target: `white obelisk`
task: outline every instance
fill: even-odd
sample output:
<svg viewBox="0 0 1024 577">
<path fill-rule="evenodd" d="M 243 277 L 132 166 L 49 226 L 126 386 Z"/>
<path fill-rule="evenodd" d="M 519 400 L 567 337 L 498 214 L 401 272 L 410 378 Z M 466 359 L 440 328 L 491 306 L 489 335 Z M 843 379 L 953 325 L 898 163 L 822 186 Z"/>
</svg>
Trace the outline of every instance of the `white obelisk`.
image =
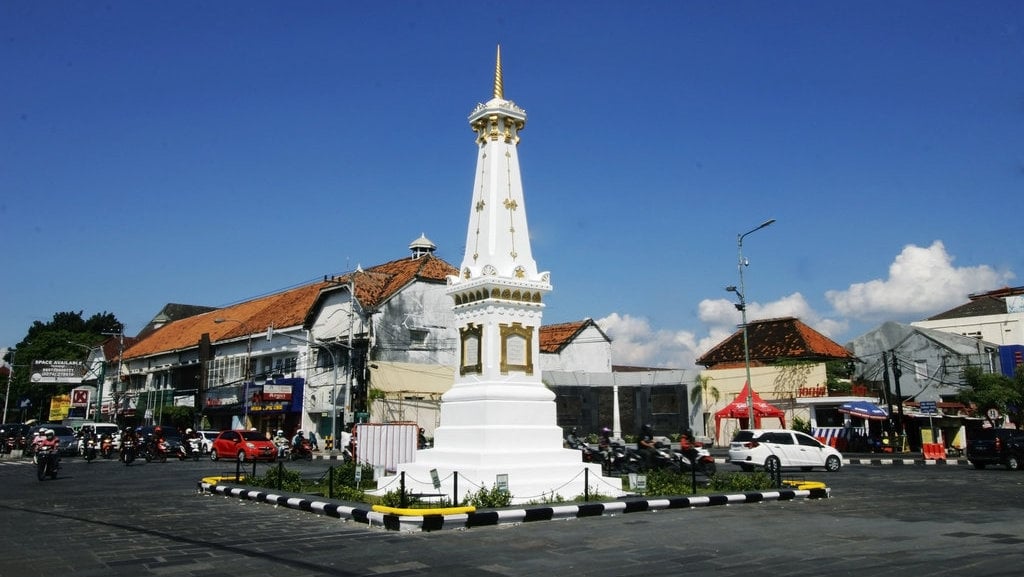
<svg viewBox="0 0 1024 577">
<path fill-rule="evenodd" d="M 459 350 L 454 385 L 442 398 L 439 427 L 435 431 L 434 448 L 417 451 L 415 462 L 398 465 L 398 475 L 380 480 L 378 487 L 393 485 L 394 478 L 404 472 L 408 492 L 453 494 L 456 472 L 459 499 L 482 488 L 491 489 L 504 479 L 515 503 L 546 500 L 558 496 L 569 500 L 583 494 L 588 485 L 591 494 L 621 495 L 621 479 L 602 477 L 600 465 L 582 463 L 580 451 L 563 448 L 562 430 L 557 426 L 555 396 L 541 381 L 539 336 L 545 297 L 552 289 L 548 272 L 539 272 L 532 256 L 517 149 L 526 118 L 525 111 L 504 97 L 500 45 L 497 54 L 493 98 L 473 110 L 468 120 L 477 137 L 478 155 L 465 252 L 458 277 L 450 277 L 448 293 L 454 300 L 455 322 L 459 332 Z M 432 487 L 433 472 L 441 482 L 441 490 Z"/>
</svg>

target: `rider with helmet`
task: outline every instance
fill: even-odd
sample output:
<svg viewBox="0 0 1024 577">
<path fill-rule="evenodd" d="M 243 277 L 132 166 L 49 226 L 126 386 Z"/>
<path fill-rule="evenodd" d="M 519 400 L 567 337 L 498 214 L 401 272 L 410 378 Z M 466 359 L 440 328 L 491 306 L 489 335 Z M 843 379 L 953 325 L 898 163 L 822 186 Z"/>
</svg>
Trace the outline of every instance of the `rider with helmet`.
<svg viewBox="0 0 1024 577">
<path fill-rule="evenodd" d="M 272 439 L 272 441 L 277 448 L 277 454 L 278 458 L 282 458 L 286 456 L 287 449 L 289 442 L 282 429 L 278 429 Z"/>
<path fill-rule="evenodd" d="M 598 448 L 603 452 L 608 451 L 611 445 L 611 440 L 612 430 L 607 427 L 602 427 L 599 433 Z"/>
<path fill-rule="evenodd" d="M 34 442 L 33 447 L 34 451 L 39 452 L 40 449 L 49 449 L 59 454 L 59 439 L 57 439 L 53 430 L 51 429 L 44 429 L 39 431 L 39 436 Z"/>
<path fill-rule="evenodd" d="M 687 427 L 682 431 L 680 439 L 680 448 L 681 452 L 692 464 L 696 464 L 698 452 L 692 430 Z"/>
<path fill-rule="evenodd" d="M 638 451 L 643 458 L 644 464 L 646 469 L 653 469 L 654 459 L 656 451 L 652 425 L 648 424 L 643 424 L 637 443 Z"/>
</svg>

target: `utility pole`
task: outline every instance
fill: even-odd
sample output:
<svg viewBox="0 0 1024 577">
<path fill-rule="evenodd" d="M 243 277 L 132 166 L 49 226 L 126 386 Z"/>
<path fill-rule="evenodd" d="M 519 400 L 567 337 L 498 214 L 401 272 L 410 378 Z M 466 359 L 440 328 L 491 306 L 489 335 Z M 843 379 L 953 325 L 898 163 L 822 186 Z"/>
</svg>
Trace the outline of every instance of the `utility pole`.
<svg viewBox="0 0 1024 577">
<path fill-rule="evenodd" d="M 899 365 L 899 361 L 894 349 L 890 351 L 891 355 L 892 369 L 896 393 L 896 399 L 898 403 L 898 408 L 900 428 L 901 435 L 904 431 L 904 417 L 903 402 L 900 381 L 902 374 L 901 369 Z"/>
<path fill-rule="evenodd" d="M 891 387 L 888 366 L 887 354 L 884 350 L 881 354 L 882 356 L 882 368 L 883 380 L 888 411 L 888 417 L 887 424 L 890 436 L 894 435 L 896 431 L 894 425 L 895 423 L 893 409 L 893 395 Z"/>
</svg>

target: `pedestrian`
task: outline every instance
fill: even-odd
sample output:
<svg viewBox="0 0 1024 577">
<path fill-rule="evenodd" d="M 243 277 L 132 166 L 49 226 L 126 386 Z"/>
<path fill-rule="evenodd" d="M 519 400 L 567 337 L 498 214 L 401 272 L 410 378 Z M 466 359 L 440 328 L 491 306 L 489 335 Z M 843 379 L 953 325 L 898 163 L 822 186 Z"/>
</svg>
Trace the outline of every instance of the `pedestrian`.
<svg viewBox="0 0 1024 577">
<path fill-rule="evenodd" d="M 310 443 L 311 447 L 313 451 L 319 451 L 318 444 L 318 440 L 317 436 L 314 431 L 311 430 L 308 435 L 308 439 Z"/>
</svg>

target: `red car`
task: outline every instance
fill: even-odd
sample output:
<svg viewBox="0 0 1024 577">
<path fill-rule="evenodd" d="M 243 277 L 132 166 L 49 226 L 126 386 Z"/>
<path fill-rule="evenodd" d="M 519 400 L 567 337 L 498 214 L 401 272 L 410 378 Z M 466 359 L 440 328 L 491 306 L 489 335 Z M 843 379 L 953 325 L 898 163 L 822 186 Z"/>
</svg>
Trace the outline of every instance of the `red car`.
<svg viewBox="0 0 1024 577">
<path fill-rule="evenodd" d="M 262 434 L 256 431 L 236 430 L 222 431 L 213 441 L 210 454 L 211 460 L 215 461 L 221 458 L 237 459 L 239 461 L 275 461 L 277 453 L 277 447 Z"/>
</svg>

